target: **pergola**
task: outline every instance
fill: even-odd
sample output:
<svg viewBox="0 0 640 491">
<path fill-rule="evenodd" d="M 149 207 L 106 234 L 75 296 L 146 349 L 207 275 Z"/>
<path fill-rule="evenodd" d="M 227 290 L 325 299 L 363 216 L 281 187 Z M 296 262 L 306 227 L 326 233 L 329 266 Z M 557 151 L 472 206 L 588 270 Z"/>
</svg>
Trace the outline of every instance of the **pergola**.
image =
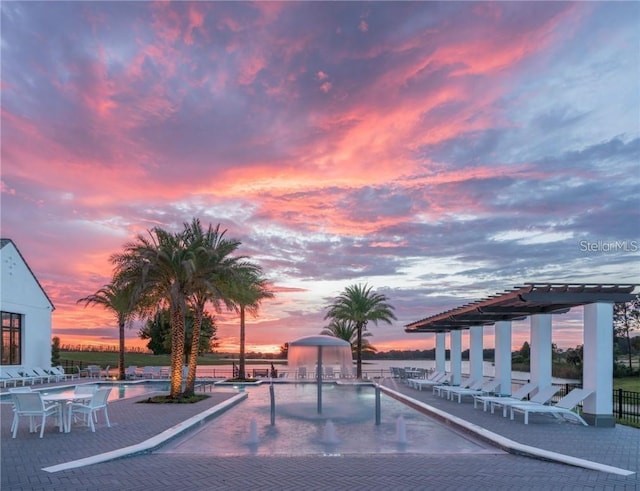
<svg viewBox="0 0 640 491">
<path fill-rule="evenodd" d="M 595 391 L 584 403 L 583 414 L 588 423 L 598 426 L 614 426 L 612 394 L 613 362 L 613 303 L 628 302 L 636 297 L 634 284 L 587 284 L 527 283 L 512 289 L 412 323 L 405 326 L 405 333 L 436 333 L 436 370 L 445 370 L 445 334 L 450 333 L 451 369 L 454 384 L 459 384 L 461 375 L 461 330 L 470 329 L 470 377 L 475 378 L 482 377 L 483 326 L 495 325 L 495 366 L 496 378 L 501 381 L 500 392 L 506 395 L 511 392 L 511 321 L 531 318 L 531 380 L 541 388 L 551 385 L 551 316 L 568 312 L 573 307 L 584 306 L 583 337 L 583 387 Z"/>
</svg>

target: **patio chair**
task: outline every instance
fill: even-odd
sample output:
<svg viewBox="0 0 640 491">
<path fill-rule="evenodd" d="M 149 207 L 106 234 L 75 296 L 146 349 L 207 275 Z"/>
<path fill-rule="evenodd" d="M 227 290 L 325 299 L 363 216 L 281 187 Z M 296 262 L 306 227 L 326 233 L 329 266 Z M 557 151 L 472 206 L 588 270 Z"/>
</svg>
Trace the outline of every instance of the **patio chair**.
<svg viewBox="0 0 640 491">
<path fill-rule="evenodd" d="M 62 421 L 60 412 L 60 408 L 59 404 L 45 405 L 41 393 L 36 391 L 20 391 L 11 393 L 14 404 L 14 416 L 12 426 L 12 438 L 16 438 L 20 416 L 29 417 L 30 423 L 30 432 L 37 432 L 37 427 L 41 425 L 40 438 L 43 437 L 47 416 L 57 415 L 61 424 Z M 35 422 L 35 417 L 41 417 L 41 422 L 38 426 Z M 62 431 L 62 425 L 59 430 Z"/>
<path fill-rule="evenodd" d="M 101 376 L 102 370 L 100 366 L 98 365 L 88 365 L 87 368 L 88 376 L 92 378 L 100 378 Z"/>
<path fill-rule="evenodd" d="M 491 411 L 493 414 L 494 408 L 491 404 L 494 400 L 500 401 L 501 400 L 509 399 L 513 401 L 520 401 L 527 397 L 531 392 L 537 388 L 537 385 L 533 383 L 527 383 L 519 388 L 519 389 L 510 396 L 484 396 L 482 395 L 474 396 L 474 408 L 477 408 L 477 403 L 482 401 L 483 405 L 483 409 L 486 413 L 487 407 L 491 407 Z"/>
<path fill-rule="evenodd" d="M 334 378 L 334 368 L 331 366 L 325 366 L 323 370 L 324 372 L 324 378 L 326 379 L 330 379 Z"/>
<path fill-rule="evenodd" d="M 154 371 L 154 367 L 152 366 L 145 366 L 141 375 L 142 378 L 148 379 L 152 379 L 153 377 Z"/>
<path fill-rule="evenodd" d="M 72 418 L 74 414 L 84 414 L 86 417 L 87 425 L 91 427 L 91 431 L 95 432 L 94 418 L 97 422 L 97 412 L 101 410 L 104 412 L 105 419 L 108 427 L 111 427 L 107 410 L 108 398 L 112 388 L 100 388 L 94 393 L 88 403 L 78 403 L 74 402 L 68 405 L 68 427 L 70 428 Z"/>
<path fill-rule="evenodd" d="M 298 367 L 296 378 L 302 379 L 303 378 L 307 379 L 307 371 L 306 367 Z"/>
<path fill-rule="evenodd" d="M 522 412 L 524 415 L 524 424 L 528 424 L 528 419 L 529 413 L 550 414 L 557 418 L 562 419 L 567 417 L 571 417 L 587 427 L 587 424 L 581 416 L 574 411 L 581 402 L 592 394 L 594 391 L 583 389 L 574 389 L 563 397 L 554 405 L 543 405 L 523 402 L 518 404 L 514 404 L 510 406 L 511 421 L 514 419 L 514 412 Z"/>
<path fill-rule="evenodd" d="M 552 398 L 558 391 L 560 387 L 554 386 L 549 386 L 539 390 L 528 402 L 533 403 L 539 405 L 543 405 L 549 402 Z M 528 403 L 524 401 L 513 401 L 505 399 L 503 400 L 496 400 L 491 403 L 494 407 L 498 406 L 503 408 L 503 417 L 507 417 L 507 411 L 511 406 L 519 404 Z"/>
<path fill-rule="evenodd" d="M 126 368 L 125 373 L 125 378 L 129 380 L 131 379 L 135 379 L 137 375 L 137 366 L 133 365 L 131 365 Z"/>
<path fill-rule="evenodd" d="M 478 395 L 480 396 L 488 394 L 494 393 L 500 385 L 500 381 L 494 379 L 486 382 L 477 390 L 472 388 L 466 389 L 462 389 L 454 390 L 450 392 L 450 399 L 457 397 L 459 403 L 461 403 L 462 398 L 465 396 L 474 396 Z"/>
</svg>

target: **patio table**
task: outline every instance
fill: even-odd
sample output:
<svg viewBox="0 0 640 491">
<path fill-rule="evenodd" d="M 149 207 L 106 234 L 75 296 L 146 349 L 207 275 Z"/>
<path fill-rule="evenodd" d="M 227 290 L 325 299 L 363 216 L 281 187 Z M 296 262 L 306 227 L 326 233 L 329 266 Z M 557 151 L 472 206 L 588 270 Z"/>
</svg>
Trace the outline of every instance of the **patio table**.
<svg viewBox="0 0 640 491">
<path fill-rule="evenodd" d="M 70 422 L 68 419 L 68 404 L 80 400 L 86 400 L 88 396 L 87 394 L 71 394 L 59 393 L 57 394 L 50 394 L 42 395 L 43 401 L 56 403 L 59 407 L 59 412 L 61 420 L 59 427 L 61 432 L 63 431 L 66 433 L 70 432 Z"/>
</svg>

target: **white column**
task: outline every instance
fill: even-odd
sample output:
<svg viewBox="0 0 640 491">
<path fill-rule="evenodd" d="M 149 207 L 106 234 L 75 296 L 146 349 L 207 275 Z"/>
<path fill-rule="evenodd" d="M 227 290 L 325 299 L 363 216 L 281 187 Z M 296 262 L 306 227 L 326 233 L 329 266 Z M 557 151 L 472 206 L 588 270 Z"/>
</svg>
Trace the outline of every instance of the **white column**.
<svg viewBox="0 0 640 491">
<path fill-rule="evenodd" d="M 495 323 L 495 378 L 500 381 L 500 393 L 503 395 L 511 395 L 511 321 L 500 321 Z"/>
<path fill-rule="evenodd" d="M 450 333 L 450 347 L 451 361 L 452 383 L 455 386 L 460 385 L 461 381 L 461 330 L 452 330 Z"/>
<path fill-rule="evenodd" d="M 531 382 L 536 384 L 540 390 L 552 385 L 552 323 L 550 314 L 539 314 L 531 316 L 530 321 L 530 352 Z"/>
<path fill-rule="evenodd" d="M 473 381 L 483 377 L 483 326 L 472 326 L 470 329 L 470 346 L 469 350 L 470 370 L 470 376 Z"/>
<path fill-rule="evenodd" d="M 613 415 L 613 402 L 612 398 L 613 384 L 613 305 L 608 303 L 598 303 L 584 305 L 583 385 L 584 389 L 595 391 L 595 393 L 588 397 L 583 404 L 583 417 L 590 424 L 603 427 L 612 427 L 616 424 Z"/>
<path fill-rule="evenodd" d="M 436 332 L 436 371 L 443 372 L 443 374 L 446 370 L 445 365 L 446 352 L 445 345 L 445 332 Z"/>
</svg>

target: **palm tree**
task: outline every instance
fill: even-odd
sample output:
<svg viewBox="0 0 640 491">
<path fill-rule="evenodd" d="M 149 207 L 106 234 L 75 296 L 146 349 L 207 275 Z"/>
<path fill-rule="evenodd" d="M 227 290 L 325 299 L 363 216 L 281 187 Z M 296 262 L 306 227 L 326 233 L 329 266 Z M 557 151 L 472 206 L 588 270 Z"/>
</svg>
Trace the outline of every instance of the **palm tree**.
<svg viewBox="0 0 640 491">
<path fill-rule="evenodd" d="M 363 334 L 369 321 L 377 325 L 379 321 L 391 324 L 391 320 L 396 318 L 393 312 L 394 307 L 387 303 L 387 299 L 385 295 L 372 292 L 372 288 L 366 284 L 349 285 L 329 306 L 325 319 L 332 319 L 350 321 L 354 324 L 357 334 L 357 378 L 362 378 L 362 362 Z"/>
<path fill-rule="evenodd" d="M 353 354 L 357 354 L 357 332 L 355 324 L 349 320 L 337 319 L 332 319 L 329 325 L 322 330 L 320 334 L 331 336 L 347 341 L 351 344 Z M 374 353 L 377 351 L 375 347 L 370 344 L 366 337 L 371 337 L 372 333 L 368 331 L 362 332 L 362 352 L 369 353 Z"/>
<path fill-rule="evenodd" d="M 274 297 L 274 293 L 270 290 L 267 281 L 262 276 L 262 271 L 260 267 L 247 262 L 238 265 L 236 269 L 236 275 L 231 286 L 230 297 L 236 309 L 240 315 L 240 342 L 239 365 L 239 378 L 244 379 L 246 375 L 245 366 L 245 311 L 256 317 L 262 300 Z"/>
<path fill-rule="evenodd" d="M 148 230 L 148 235 L 139 234 L 136 240 L 125 245 L 124 252 L 112 255 L 111 260 L 115 267 L 117 277 L 127 284 L 131 283 L 136 293 L 147 305 L 167 304 L 170 312 L 171 332 L 171 353 L 170 398 L 178 398 L 181 393 L 185 338 L 184 318 L 186 309 L 186 301 L 195 271 L 195 260 L 193 250 L 185 246 L 182 234 L 172 234 L 158 227 Z"/>
<path fill-rule="evenodd" d="M 114 313 L 117 319 L 119 332 L 119 347 L 118 380 L 125 380 L 125 370 L 124 366 L 125 352 L 125 325 L 134 318 L 135 314 L 134 308 L 133 289 L 131 285 L 123 284 L 117 282 L 113 282 L 102 287 L 93 294 L 78 300 L 77 303 L 84 303 L 86 307 L 90 305 L 99 305 Z"/>
<path fill-rule="evenodd" d="M 227 230 L 220 232 L 219 225 L 215 229 L 210 225 L 205 232 L 199 221 L 195 218 L 191 224 L 185 224 L 184 237 L 185 246 L 191 249 L 194 255 L 195 266 L 194 275 L 189 289 L 188 302 L 194 314 L 194 320 L 185 393 L 192 394 L 195 388 L 196 375 L 201 325 L 207 303 L 211 302 L 219 313 L 221 301 L 231 308 L 231 303 L 226 294 L 229 285 L 233 280 L 237 264 L 242 258 L 229 256 L 240 246 L 241 242 L 237 240 L 223 238 Z"/>
</svg>

